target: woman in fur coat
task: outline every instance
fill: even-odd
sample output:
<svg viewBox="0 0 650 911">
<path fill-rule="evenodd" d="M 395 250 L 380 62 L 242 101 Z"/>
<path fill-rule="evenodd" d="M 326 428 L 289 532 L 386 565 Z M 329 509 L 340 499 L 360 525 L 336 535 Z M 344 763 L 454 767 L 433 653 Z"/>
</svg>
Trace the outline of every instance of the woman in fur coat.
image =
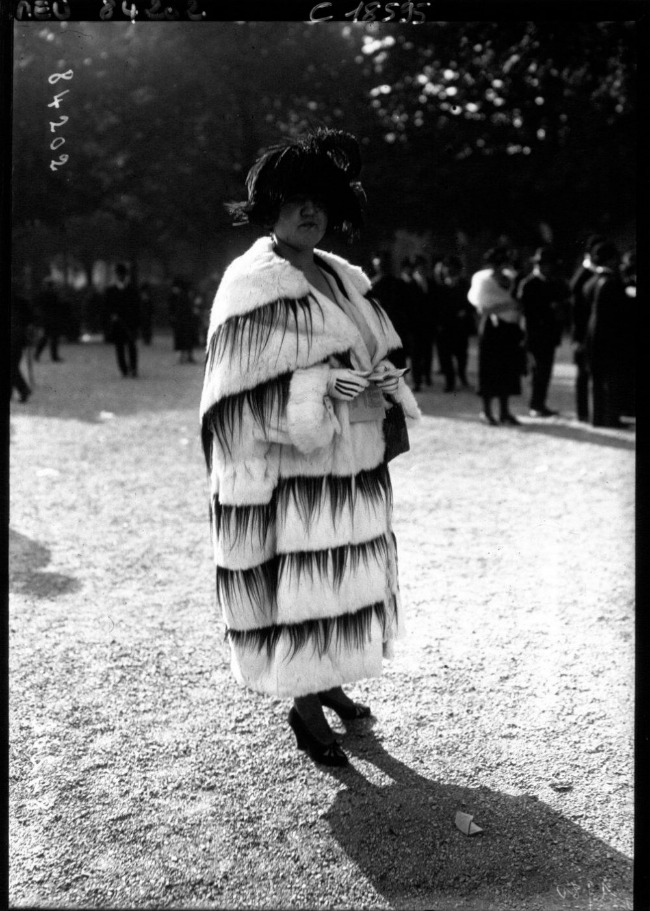
<svg viewBox="0 0 650 911">
<path fill-rule="evenodd" d="M 371 285 L 365 273 L 342 258 L 315 248 L 328 230 L 351 235 L 361 227 L 363 191 L 357 181 L 360 165 L 357 141 L 345 132 L 323 130 L 267 150 L 247 174 L 248 201 L 228 206 L 238 221 L 272 229 L 226 269 L 211 310 L 201 407 L 202 438 L 210 481 L 210 512 L 218 602 L 223 612 L 235 678 L 255 691 L 295 699 L 288 718 L 299 746 L 318 762 L 342 766 L 348 761 L 322 711 L 327 705 L 348 721 L 371 714 L 368 708 L 352 702 L 341 685 L 381 674 L 383 657 L 391 657 L 392 644 L 401 627 L 396 548 L 391 521 L 392 499 L 382 426 L 386 409 L 400 403 L 408 417 L 420 415 L 414 397 L 387 357 L 402 344 L 382 308 L 367 295 Z"/>
<path fill-rule="evenodd" d="M 483 256 L 487 267 L 473 274 L 467 300 L 477 309 L 479 315 L 478 338 L 478 365 L 479 393 L 483 402 L 482 420 L 493 427 L 499 424 L 518 425 L 520 421 L 510 412 L 509 397 L 521 394 L 521 382 L 523 350 L 523 333 L 519 325 L 521 317 L 520 309 L 513 291 L 513 276 L 509 270 L 510 258 L 509 252 L 504 247 L 494 247 Z M 493 398 L 498 398 L 500 412 L 498 422 L 492 411 Z"/>
</svg>

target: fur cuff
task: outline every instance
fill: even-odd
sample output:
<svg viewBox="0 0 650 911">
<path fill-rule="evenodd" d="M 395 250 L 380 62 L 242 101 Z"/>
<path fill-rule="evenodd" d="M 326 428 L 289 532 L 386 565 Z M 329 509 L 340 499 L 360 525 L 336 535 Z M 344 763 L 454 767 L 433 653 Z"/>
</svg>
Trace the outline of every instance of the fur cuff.
<svg viewBox="0 0 650 911">
<path fill-rule="evenodd" d="M 330 370 L 329 365 L 317 365 L 306 369 L 298 369 L 293 373 L 290 384 L 288 401 L 286 409 L 287 427 L 292 444 L 305 454 L 329 445 L 335 433 L 341 433 L 341 428 L 330 401 L 326 396 L 328 379 Z"/>
<path fill-rule="evenodd" d="M 403 378 L 400 378 L 397 392 L 394 396 L 395 400 L 401 404 L 404 410 L 406 417 L 412 420 L 417 421 L 421 419 L 422 415 L 418 404 L 413 393 Z"/>
<path fill-rule="evenodd" d="M 402 376 L 400 377 L 397 392 L 391 396 L 402 405 L 406 417 L 414 421 L 420 420 L 422 416 L 418 403 L 410 388 Z M 388 358 L 384 358 L 376 366 L 380 368 L 383 363 L 394 370 L 394 365 Z"/>
</svg>

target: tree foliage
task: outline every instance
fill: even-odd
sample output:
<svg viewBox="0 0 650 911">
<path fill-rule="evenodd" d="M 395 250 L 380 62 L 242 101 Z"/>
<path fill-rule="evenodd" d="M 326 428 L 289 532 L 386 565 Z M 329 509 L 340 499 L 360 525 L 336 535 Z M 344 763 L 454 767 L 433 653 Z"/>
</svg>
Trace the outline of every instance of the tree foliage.
<svg viewBox="0 0 650 911">
<path fill-rule="evenodd" d="M 634 22 L 573 22 L 443 22 L 417 26 L 296 22 L 192 23 L 17 23 L 15 30 L 14 139 L 14 225 L 24 234 L 37 222 L 62 232 L 81 258 L 124 248 L 168 258 L 184 254 L 199 265 L 214 256 L 215 243 L 228 251 L 234 242 L 223 201 L 242 197 L 244 173 L 260 149 L 280 136 L 322 124 L 353 130 L 362 142 L 374 234 L 402 227 L 443 231 L 512 228 L 545 219 L 576 231 L 578 218 L 590 223 L 629 218 L 634 198 L 635 65 Z M 63 114 L 70 118 L 56 135 L 64 135 L 69 161 L 54 173 L 50 169 L 51 120 Z M 62 84 L 50 85 L 47 76 L 70 69 L 75 72 L 58 109 L 47 108 Z"/>
</svg>

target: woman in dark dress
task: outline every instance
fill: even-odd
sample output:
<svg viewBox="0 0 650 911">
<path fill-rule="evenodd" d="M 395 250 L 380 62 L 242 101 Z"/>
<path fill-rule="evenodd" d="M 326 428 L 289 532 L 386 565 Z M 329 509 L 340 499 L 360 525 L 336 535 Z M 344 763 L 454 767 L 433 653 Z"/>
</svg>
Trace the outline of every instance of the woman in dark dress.
<svg viewBox="0 0 650 911">
<path fill-rule="evenodd" d="M 520 313 L 519 306 L 513 294 L 513 276 L 509 269 L 509 254 L 505 248 L 497 247 L 487 252 L 484 258 L 487 267 L 473 275 L 468 298 L 479 314 L 478 343 L 479 393 L 483 401 L 482 419 L 491 426 L 499 424 L 516 425 L 520 422 L 510 411 L 508 397 L 521 394 L 522 355 L 523 334 L 520 325 Z M 492 400 L 498 398 L 500 410 L 498 422 L 492 411 Z"/>
</svg>

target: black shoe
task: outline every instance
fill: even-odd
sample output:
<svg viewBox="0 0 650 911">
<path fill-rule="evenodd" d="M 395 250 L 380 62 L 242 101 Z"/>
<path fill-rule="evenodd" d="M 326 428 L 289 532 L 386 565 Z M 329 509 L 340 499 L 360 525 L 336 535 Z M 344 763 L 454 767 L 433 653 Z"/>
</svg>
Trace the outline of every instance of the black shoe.
<svg viewBox="0 0 650 911">
<path fill-rule="evenodd" d="M 542 418 L 546 418 L 555 416 L 559 415 L 557 411 L 544 407 L 539 409 L 531 408 L 529 413 L 531 417 Z"/>
<path fill-rule="evenodd" d="M 288 716 L 288 722 L 296 737 L 298 749 L 306 751 L 312 760 L 325 765 L 338 767 L 347 766 L 349 762 L 347 755 L 336 741 L 325 744 L 312 735 L 296 709 L 292 707 Z"/>
<path fill-rule="evenodd" d="M 491 426 L 498 426 L 498 423 L 494 417 L 494 416 L 486 412 L 481 412 L 480 417 L 481 421 Z"/>
<path fill-rule="evenodd" d="M 455 386 L 453 385 L 448 384 L 447 386 L 446 384 L 443 390 L 444 393 L 453 393 L 455 390 Z"/>
<path fill-rule="evenodd" d="M 52 362 L 59 363 L 64 362 L 64 359 L 63 359 L 59 357 L 51 358 Z"/>
<path fill-rule="evenodd" d="M 359 703 L 355 703 L 350 700 L 350 704 L 344 704 L 333 699 L 326 693 L 318 693 L 318 697 L 322 705 L 332 709 L 342 720 L 351 721 L 369 717 L 371 716 L 371 711 L 369 707 Z"/>
<path fill-rule="evenodd" d="M 30 390 L 26 390 L 20 394 L 19 401 L 22 403 L 26 403 L 33 392 Z"/>
<path fill-rule="evenodd" d="M 510 413 L 506 413 L 500 417 L 500 423 L 505 425 L 512 426 L 519 426 L 520 422 L 515 416 Z"/>
</svg>

